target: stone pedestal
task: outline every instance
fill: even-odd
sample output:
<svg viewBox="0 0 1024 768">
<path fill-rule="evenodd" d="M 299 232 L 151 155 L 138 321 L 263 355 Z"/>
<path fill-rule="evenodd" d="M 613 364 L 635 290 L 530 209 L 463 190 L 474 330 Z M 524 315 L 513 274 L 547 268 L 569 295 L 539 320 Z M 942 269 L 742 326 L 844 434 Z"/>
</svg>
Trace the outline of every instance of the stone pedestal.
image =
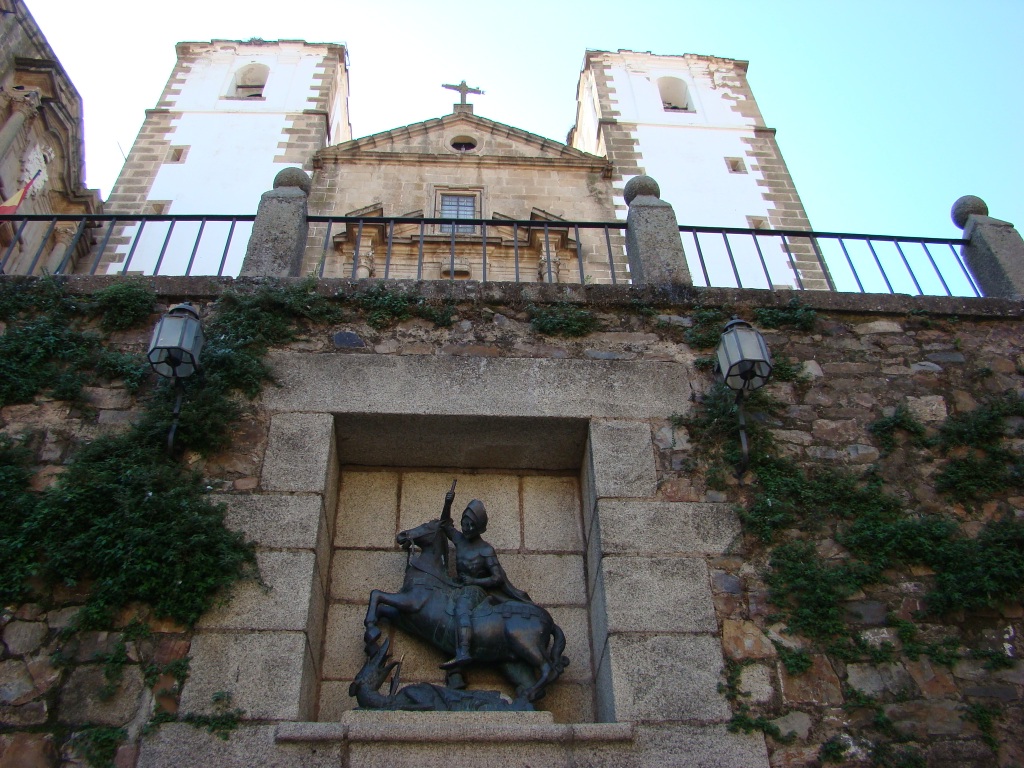
<svg viewBox="0 0 1024 768">
<path fill-rule="evenodd" d="M 240 273 L 241 277 L 298 277 L 307 240 L 307 198 L 311 185 L 311 179 L 301 169 L 289 168 L 279 173 L 274 181 L 274 188 L 262 195 Z"/>
<path fill-rule="evenodd" d="M 626 247 L 632 281 L 636 285 L 693 285 L 688 268 L 678 229 L 678 222 L 671 205 L 659 199 L 660 190 L 655 180 L 646 176 L 638 176 L 628 182 L 624 192 L 629 211 L 627 218 Z"/>
<path fill-rule="evenodd" d="M 983 294 L 988 297 L 1017 298 L 1024 296 L 1024 240 L 1013 224 L 987 216 L 973 214 L 968 217 L 963 236 L 970 242 L 963 247 L 963 256 Z"/>
<path fill-rule="evenodd" d="M 988 207 L 984 200 L 974 195 L 965 195 L 958 199 L 951 208 L 951 219 L 957 227 L 963 230 L 964 237 L 968 242 L 962 249 L 962 255 L 978 287 L 985 297 L 1016 298 L 1024 297 L 1024 241 L 1011 223 L 990 217 Z"/>
<path fill-rule="evenodd" d="M 412 731 L 421 731 L 424 738 L 437 738 L 437 729 L 457 728 L 461 733 L 474 728 L 517 727 L 551 725 L 555 723 L 552 713 L 544 711 L 524 712 L 431 712 L 351 710 L 342 714 L 341 723 L 351 728 L 394 728 L 406 734 Z"/>
</svg>

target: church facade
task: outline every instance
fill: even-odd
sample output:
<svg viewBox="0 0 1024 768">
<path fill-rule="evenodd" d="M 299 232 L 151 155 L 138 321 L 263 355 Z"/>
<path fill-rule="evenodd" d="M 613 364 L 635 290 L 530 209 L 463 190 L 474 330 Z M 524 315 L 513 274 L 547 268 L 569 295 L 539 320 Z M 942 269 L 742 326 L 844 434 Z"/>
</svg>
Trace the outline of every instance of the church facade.
<svg viewBox="0 0 1024 768">
<path fill-rule="evenodd" d="M 577 88 L 577 118 L 565 144 L 486 119 L 463 99 L 449 115 L 352 140 L 348 116 L 347 54 L 343 46 L 295 41 L 220 41 L 178 44 L 178 61 L 156 109 L 151 110 L 107 203 L 110 212 L 130 214 L 252 214 L 258 195 L 282 168 L 299 166 L 314 176 L 308 212 L 316 216 L 443 218 L 540 222 L 536 227 L 419 224 L 342 225 L 328 234 L 323 226 L 312 226 L 303 271 L 324 276 L 469 279 L 559 282 L 610 282 L 629 273 L 610 263 L 610 252 L 622 254 L 622 234 L 571 228 L 565 222 L 624 220 L 623 184 L 638 174 L 655 176 L 683 224 L 809 230 L 810 225 L 771 129 L 765 126 L 746 78 L 747 62 L 698 55 L 664 56 L 628 51 L 587 51 Z M 153 269 L 160 233 L 149 233 L 151 241 L 135 254 L 131 271 Z M 249 226 L 240 223 L 225 263 L 237 273 Z M 806 287 L 825 287 L 818 267 L 809 259 L 799 264 Z M 789 273 L 788 254 L 767 252 L 773 275 Z M 108 272 L 121 269 L 129 247 L 127 242 L 105 259 Z M 710 243 L 706 261 L 727 264 L 719 243 Z M 752 244 L 750 252 L 735 257 L 757 263 Z"/>
<path fill-rule="evenodd" d="M 609 180 L 611 168 L 606 159 L 473 114 L 472 104 L 455 104 L 451 115 L 329 147 L 315 154 L 310 208 L 325 215 L 420 218 L 479 219 L 506 222 L 499 225 L 405 223 L 393 227 L 364 225 L 356 254 L 360 226 L 349 224 L 336 234 L 323 271 L 327 277 L 384 277 L 386 253 L 392 253 L 388 276 L 401 279 L 477 279 L 536 282 L 580 282 L 576 259 L 581 253 L 591 279 L 609 282 L 609 268 L 601 231 L 571 228 L 569 221 L 607 221 L 615 217 Z M 304 272 L 317 270 L 325 224 L 312 227 Z"/>
</svg>

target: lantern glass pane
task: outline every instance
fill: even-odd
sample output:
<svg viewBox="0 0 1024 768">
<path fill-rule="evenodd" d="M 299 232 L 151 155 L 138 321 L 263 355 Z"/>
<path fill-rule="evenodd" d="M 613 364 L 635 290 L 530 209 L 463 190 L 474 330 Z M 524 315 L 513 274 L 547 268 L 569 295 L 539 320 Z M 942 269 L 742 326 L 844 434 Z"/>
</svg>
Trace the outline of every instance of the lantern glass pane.
<svg viewBox="0 0 1024 768">
<path fill-rule="evenodd" d="M 157 347 L 165 348 L 180 347 L 180 342 L 185 326 L 186 318 L 178 316 L 164 316 L 158 325 L 155 343 Z"/>
<path fill-rule="evenodd" d="M 741 351 L 734 335 L 730 332 L 723 335 L 719 344 L 720 358 L 723 353 L 727 361 L 727 366 L 722 370 L 726 370 L 742 358 Z"/>
<path fill-rule="evenodd" d="M 751 329 L 741 328 L 737 328 L 732 331 L 736 334 L 737 343 L 739 347 L 742 358 L 748 360 L 764 360 L 767 356 L 767 351 L 762 339 L 759 334 Z"/>
<path fill-rule="evenodd" d="M 734 350 L 731 349 L 726 339 L 723 338 L 719 345 L 717 352 L 719 370 L 728 385 L 728 377 L 737 359 Z"/>
</svg>

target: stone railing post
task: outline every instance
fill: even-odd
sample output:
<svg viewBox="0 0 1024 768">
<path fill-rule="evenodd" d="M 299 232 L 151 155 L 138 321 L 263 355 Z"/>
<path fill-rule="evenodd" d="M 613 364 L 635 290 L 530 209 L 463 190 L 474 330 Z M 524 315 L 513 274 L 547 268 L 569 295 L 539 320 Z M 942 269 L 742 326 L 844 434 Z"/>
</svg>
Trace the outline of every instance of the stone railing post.
<svg viewBox="0 0 1024 768">
<path fill-rule="evenodd" d="M 277 174 L 273 183 L 273 189 L 262 195 L 240 273 L 244 277 L 263 276 L 282 277 L 299 276 L 307 239 L 307 199 L 312 183 L 310 177 L 299 168 L 286 168 Z"/>
<path fill-rule="evenodd" d="M 626 247 L 633 285 L 650 285 L 669 284 L 690 286 L 692 282 L 681 241 L 676 217 L 672 206 L 660 199 L 660 188 L 656 181 L 648 176 L 636 176 L 625 185 L 624 196 L 629 209 L 627 220 Z"/>
<path fill-rule="evenodd" d="M 1024 240 L 1013 224 L 988 216 L 988 206 L 981 198 L 970 195 L 957 199 L 951 210 L 951 217 L 956 226 L 963 230 L 964 238 L 969 241 L 962 249 L 962 255 L 983 295 L 988 297 L 1015 298 L 1024 298 Z"/>
</svg>

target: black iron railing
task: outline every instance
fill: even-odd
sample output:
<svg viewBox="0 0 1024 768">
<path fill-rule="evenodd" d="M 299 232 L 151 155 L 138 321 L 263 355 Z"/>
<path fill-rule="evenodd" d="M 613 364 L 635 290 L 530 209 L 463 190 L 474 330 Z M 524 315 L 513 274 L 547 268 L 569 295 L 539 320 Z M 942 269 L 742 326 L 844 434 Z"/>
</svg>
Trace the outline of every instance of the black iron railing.
<svg viewBox="0 0 1024 768">
<path fill-rule="evenodd" d="M 455 280 L 458 263 L 472 259 L 471 276 L 482 281 L 497 280 L 588 283 L 629 281 L 624 251 L 625 223 L 552 221 L 498 219 L 375 217 L 341 217 L 309 216 L 311 232 L 315 231 L 321 244 L 316 273 L 322 277 L 331 273 L 332 261 L 335 275 L 356 278 L 371 270 L 374 277 L 421 280 L 439 276 Z M 439 269 L 440 275 L 431 274 L 430 264 Z M 367 264 L 372 254 L 372 268 Z"/>
<path fill-rule="evenodd" d="M 57 215 L 0 216 L 0 240 L 3 244 L 0 259 L 0 274 L 76 273 L 80 274 L 233 275 L 240 269 L 254 216 L 210 215 L 96 215 L 79 216 Z M 68 234 L 63 241 L 55 236 L 62 230 Z"/>
<path fill-rule="evenodd" d="M 981 296 L 981 291 L 956 248 L 967 243 L 963 239 L 923 238 L 826 232 L 679 226 L 694 283 L 706 286 L 773 289 L 780 287 L 802 290 L 824 289 L 842 292 L 879 293 L 905 293 L 914 295 Z"/>
<path fill-rule="evenodd" d="M 304 272 L 323 277 L 413 279 L 475 279 L 486 281 L 589 283 L 628 283 L 630 279 L 625 249 L 625 223 L 540 220 L 310 216 Z M 787 230 L 702 227 L 685 225 L 678 228 L 693 282 L 700 286 L 930 295 L 981 296 L 980 290 L 957 250 L 966 240 Z M 255 216 L 209 215 L 105 215 L 79 216 L 54 215 L 0 216 L 0 272 L 7 274 L 63 274 L 238 275 Z"/>
</svg>

